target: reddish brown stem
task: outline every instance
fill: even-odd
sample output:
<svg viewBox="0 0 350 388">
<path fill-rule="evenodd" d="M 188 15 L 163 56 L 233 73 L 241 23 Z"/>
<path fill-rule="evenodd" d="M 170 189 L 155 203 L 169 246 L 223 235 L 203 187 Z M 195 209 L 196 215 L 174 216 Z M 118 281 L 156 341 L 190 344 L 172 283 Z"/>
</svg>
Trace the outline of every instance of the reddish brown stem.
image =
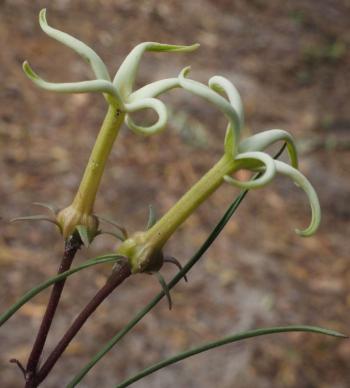
<svg viewBox="0 0 350 388">
<path fill-rule="evenodd" d="M 66 280 L 64 279 L 54 283 L 51 293 L 50 298 L 37 335 L 31 352 L 27 363 L 25 377 L 26 375 L 26 383 L 25 388 L 34 388 L 37 386 L 36 381 L 37 368 L 47 337 L 49 331 L 57 308 L 62 292 Z M 82 244 L 79 236 L 74 235 L 66 240 L 64 254 L 57 273 L 59 274 L 68 270 L 69 270 L 76 253 Z"/>
<path fill-rule="evenodd" d="M 36 381 L 37 386 L 45 379 L 67 347 L 86 321 L 115 288 L 119 286 L 123 281 L 131 275 L 130 266 L 127 261 L 121 261 L 116 269 L 108 279 L 105 284 L 95 295 L 76 318 L 43 365 L 37 374 Z"/>
</svg>

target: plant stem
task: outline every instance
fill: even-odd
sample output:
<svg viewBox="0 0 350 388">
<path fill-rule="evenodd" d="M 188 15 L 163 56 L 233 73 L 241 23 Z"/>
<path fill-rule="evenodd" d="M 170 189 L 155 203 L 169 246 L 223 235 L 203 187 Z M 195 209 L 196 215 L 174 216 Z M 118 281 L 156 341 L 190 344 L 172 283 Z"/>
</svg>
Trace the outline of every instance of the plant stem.
<svg viewBox="0 0 350 388">
<path fill-rule="evenodd" d="M 153 242 L 150 244 L 161 248 L 174 232 L 200 204 L 222 184 L 224 176 L 233 172 L 238 164 L 231 158 L 225 154 L 191 189 L 187 191 L 177 203 L 151 228 L 147 231 L 145 239 Z"/>
<path fill-rule="evenodd" d="M 26 388 L 31 388 L 35 387 L 35 380 L 37 368 L 46 340 L 49 331 L 57 308 L 66 279 L 62 279 L 54 284 L 46 310 L 44 315 L 35 341 L 26 366 Z M 76 253 L 80 248 L 82 243 L 78 235 L 73 235 L 65 241 L 65 245 L 64 254 L 57 273 L 59 274 L 69 270 Z"/>
<path fill-rule="evenodd" d="M 124 121 L 125 114 L 118 109 L 110 105 L 95 143 L 77 193 L 73 202 L 73 206 L 82 213 L 90 214 L 92 211 L 96 196 L 109 154 L 110 154 L 113 144 L 118 134 L 119 129 Z"/>
<path fill-rule="evenodd" d="M 77 193 L 72 204 L 73 208 L 80 213 L 90 215 L 92 212 L 96 196 L 106 163 L 114 142 L 121 126 L 124 121 L 125 114 L 115 107 L 109 106 L 108 110 L 95 143 Z M 36 387 L 36 375 L 38 363 L 44 347 L 60 298 L 66 280 L 64 279 L 54 284 L 50 298 L 38 333 L 33 347 L 27 363 L 26 372 L 26 388 Z M 65 250 L 62 261 L 57 274 L 67 271 L 70 267 L 76 253 L 82 244 L 80 237 L 71 231 L 69 231 L 66 241 Z"/>
<path fill-rule="evenodd" d="M 131 275 L 131 268 L 126 260 L 118 263 L 116 268 L 108 279 L 105 284 L 96 294 L 76 318 L 70 327 L 66 332 L 55 348 L 51 353 L 37 374 L 36 381 L 38 386 L 47 376 L 69 344 L 87 320 L 93 313 L 96 309 L 108 296 L 113 291 L 127 278 Z"/>
</svg>

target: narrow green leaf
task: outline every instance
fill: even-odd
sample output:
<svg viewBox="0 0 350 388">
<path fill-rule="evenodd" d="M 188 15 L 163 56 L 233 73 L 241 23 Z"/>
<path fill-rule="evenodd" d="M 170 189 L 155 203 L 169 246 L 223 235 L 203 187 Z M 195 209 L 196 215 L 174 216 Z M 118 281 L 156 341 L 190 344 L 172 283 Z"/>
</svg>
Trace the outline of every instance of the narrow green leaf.
<svg viewBox="0 0 350 388">
<path fill-rule="evenodd" d="M 38 206 L 43 207 L 50 210 L 52 213 L 56 215 L 58 213 L 59 209 L 58 207 L 52 204 L 43 202 L 33 202 L 34 205 Z"/>
<path fill-rule="evenodd" d="M 24 216 L 11 219 L 10 222 L 12 223 L 24 221 L 45 221 L 50 222 L 58 226 L 58 225 L 57 221 L 51 218 L 50 218 L 46 215 L 35 215 L 31 216 Z"/>
<path fill-rule="evenodd" d="M 170 293 L 170 291 L 166 282 L 162 275 L 159 272 L 155 272 L 155 276 L 156 275 L 159 282 L 163 290 L 168 301 L 169 310 L 173 309 L 172 308 L 172 301 Z"/>
<path fill-rule="evenodd" d="M 125 238 L 117 233 L 108 231 L 102 231 L 104 230 L 100 231 L 99 231 L 98 235 L 110 235 L 116 238 L 121 241 L 125 241 Z"/>
<path fill-rule="evenodd" d="M 127 230 L 116 222 L 107 218 L 101 216 L 97 216 L 99 220 L 109 224 L 113 226 L 119 230 L 122 234 L 125 240 L 126 239 L 128 238 L 128 235 Z"/>
<path fill-rule="evenodd" d="M 22 296 L 19 300 L 8 309 L 4 313 L 0 315 L 0 327 L 21 307 L 27 302 L 39 293 L 53 284 L 71 275 L 84 269 L 98 264 L 107 263 L 113 263 L 121 257 L 117 255 L 110 254 L 91 259 L 87 261 L 81 265 L 50 278 L 44 282 L 33 288 Z"/>
<path fill-rule="evenodd" d="M 293 332 L 307 332 L 321 334 L 343 338 L 347 338 L 347 336 L 336 331 L 312 326 L 297 325 L 293 326 L 288 326 L 265 328 L 247 331 L 233 335 L 227 336 L 217 340 L 209 342 L 189 350 L 180 353 L 157 363 L 143 370 L 131 377 L 125 380 L 116 386 L 116 388 L 124 388 L 139 380 L 144 377 L 149 375 L 160 369 L 200 353 L 231 343 L 259 336 L 269 335 L 278 333 Z"/>
<path fill-rule="evenodd" d="M 157 221 L 157 217 L 156 212 L 154 206 L 150 204 L 149 207 L 149 212 L 148 221 L 147 223 L 146 230 L 150 229 Z"/>
<path fill-rule="evenodd" d="M 88 247 L 90 244 L 91 240 L 91 236 L 89 232 L 87 227 L 84 225 L 78 225 L 76 228 L 82 241 L 84 245 L 84 246 Z"/>
</svg>

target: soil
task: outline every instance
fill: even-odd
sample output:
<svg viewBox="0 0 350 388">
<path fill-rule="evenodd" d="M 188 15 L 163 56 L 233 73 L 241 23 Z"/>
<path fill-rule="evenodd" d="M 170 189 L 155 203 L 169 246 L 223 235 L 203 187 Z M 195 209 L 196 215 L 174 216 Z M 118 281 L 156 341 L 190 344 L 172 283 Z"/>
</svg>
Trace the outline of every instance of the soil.
<svg viewBox="0 0 350 388">
<path fill-rule="evenodd" d="M 192 77 L 205 83 L 214 74 L 224 75 L 235 83 L 242 94 L 246 117 L 244 135 L 271 128 L 284 128 L 296 137 L 300 154 L 300 168 L 317 189 L 322 209 L 322 225 L 314 237 L 303 239 L 294 234 L 294 228 L 308 225 L 310 213 L 304 194 L 288 180 L 280 177 L 266 188 L 249 194 L 237 213 L 207 253 L 189 274 L 189 283 L 181 282 L 172 292 L 174 307 L 170 312 L 164 299 L 83 381 L 81 387 L 110 387 L 143 367 L 186 348 L 234 332 L 272 325 L 310 324 L 331 328 L 349 334 L 350 309 L 350 206 L 350 116 L 349 112 L 350 4 L 348 0 L 238 1 L 219 0 L 167 1 L 59 0 L 45 1 L 1 0 L 0 5 L 0 156 L 0 285 L 0 306 L 1 312 L 26 291 L 55 273 L 62 250 L 62 239 L 54 226 L 48 223 L 7 223 L 10 218 L 43 212 L 33 202 L 51 202 L 63 208 L 71 202 L 107 106 L 100 95 L 59 95 L 38 89 L 22 74 L 21 63 L 27 58 L 42 78 L 65 82 L 89 79 L 93 75 L 81 58 L 45 35 L 38 26 L 37 16 L 40 9 L 48 5 L 48 23 L 78 37 L 96 50 L 114 73 L 128 52 L 140 41 L 156 41 L 182 44 L 201 43 L 200 49 L 192 54 L 148 53 L 142 60 L 137 79 L 138 86 L 162 78 L 176 76 L 183 67 L 192 64 Z M 96 213 L 115 219 L 131 232 L 144 229 L 147 221 L 148 205 L 153 204 L 161 216 L 222 154 L 225 119 L 203 101 L 180 91 L 173 91 L 164 99 L 170 111 L 169 127 L 160 135 L 144 138 L 124 128 L 112 153 L 96 205 Z M 137 387 L 206 387 L 347 388 L 350 380 L 350 341 L 301 333 L 269 336 L 223 347 L 166 368 L 133 385 Z M 96 312 L 71 345 L 42 386 L 49 388 L 63 387 L 91 358 L 160 288 L 154 276 L 136 275 L 125 282 Z M 14 357 L 26 362 L 48 297 L 47 290 L 24 306 L 0 331 L 0 387 L 22 387 L 22 372 L 7 361 Z M 238 192 L 224 184 L 174 235 L 164 250 L 184 263 L 195 252 Z M 44 359 L 75 316 L 104 281 L 111 267 L 101 266 L 77 274 L 68 281 L 44 354 Z M 115 250 L 117 243 L 110 235 L 96 238 L 93 246 L 80 252 L 76 262 Z M 166 279 L 170 279 L 177 269 L 167 265 L 161 270 Z"/>
</svg>

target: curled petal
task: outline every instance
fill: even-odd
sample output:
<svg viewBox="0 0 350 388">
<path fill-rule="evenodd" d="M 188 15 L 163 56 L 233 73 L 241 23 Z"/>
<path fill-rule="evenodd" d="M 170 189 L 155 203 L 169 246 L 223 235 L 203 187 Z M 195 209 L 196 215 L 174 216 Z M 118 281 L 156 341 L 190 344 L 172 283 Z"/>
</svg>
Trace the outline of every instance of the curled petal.
<svg viewBox="0 0 350 388">
<path fill-rule="evenodd" d="M 193 51 L 199 47 L 199 44 L 189 45 L 191 46 L 175 45 L 163 44 L 152 42 L 145 42 L 136 46 L 129 54 L 123 62 L 120 67 L 113 81 L 113 83 L 117 88 L 122 97 L 126 100 L 131 93 L 139 64 L 141 58 L 145 51 L 166 52 L 188 52 Z"/>
<path fill-rule="evenodd" d="M 104 80 L 94 80 L 78 82 L 66 83 L 56 83 L 48 82 L 39 77 L 30 66 L 26 60 L 23 64 L 23 69 L 25 73 L 37 86 L 42 88 L 46 90 L 53 91 L 61 93 L 81 93 L 98 92 L 105 93 L 111 96 L 119 101 L 119 98 L 111 82 Z"/>
<path fill-rule="evenodd" d="M 158 120 L 153 125 L 147 126 L 142 126 L 135 124 L 130 115 L 131 114 L 127 114 L 125 121 L 128 127 L 137 133 L 147 135 L 151 135 L 160 131 L 163 130 L 166 124 L 168 115 L 165 105 L 159 100 L 154 98 L 146 98 L 137 100 L 131 103 L 125 103 L 125 109 L 127 113 L 132 113 L 136 111 L 149 108 L 154 110 L 158 116 Z"/>
<path fill-rule="evenodd" d="M 296 229 L 295 232 L 301 236 L 306 237 L 310 236 L 314 234 L 318 228 L 321 220 L 321 211 L 319 202 L 318 197 L 312 185 L 303 174 L 296 169 L 283 162 L 275 160 L 274 162 L 276 167 L 277 172 L 287 176 L 291 178 L 296 184 L 304 190 L 308 197 L 311 208 L 312 214 L 310 225 L 306 229 L 302 230 Z"/>
<path fill-rule="evenodd" d="M 225 115 L 229 121 L 228 128 L 226 134 L 225 143 L 227 139 L 227 141 L 230 145 L 230 156 L 235 156 L 236 154 L 237 144 L 239 139 L 240 119 L 239 115 L 235 109 L 226 99 L 210 88 L 203 84 L 199 82 L 192 80 L 186 78 L 186 77 L 190 70 L 190 67 L 186 67 L 188 68 L 183 69 L 179 76 L 180 86 L 186 90 L 203 98 L 209 102 L 217 106 Z M 226 151 L 226 145 L 225 148 Z"/>
<path fill-rule="evenodd" d="M 273 144 L 279 141 L 285 141 L 287 145 L 287 148 L 291 163 L 294 168 L 298 168 L 298 157 L 295 143 L 293 138 L 291 134 L 285 130 L 277 129 L 271 129 L 254 135 L 247 138 L 241 141 L 239 145 L 239 152 L 256 151 L 261 151 L 265 150 L 268 146 Z"/>
<path fill-rule="evenodd" d="M 242 101 L 239 93 L 235 86 L 227 79 L 221 76 L 214 76 L 209 79 L 208 83 L 209 87 L 219 93 L 225 93 L 227 96 L 231 104 L 239 116 L 240 126 L 242 129 L 244 122 L 244 115 Z"/>
<path fill-rule="evenodd" d="M 265 166 L 263 174 L 259 178 L 245 182 L 237 180 L 231 177 L 226 175 L 224 178 L 224 180 L 232 185 L 245 189 L 251 189 L 260 188 L 268 184 L 274 177 L 276 173 L 276 169 L 274 161 L 271 156 L 265 153 L 261 152 L 248 152 L 237 155 L 236 160 L 241 160 L 242 162 L 241 167 L 247 169 L 251 169 L 256 168 L 256 162 Z"/>
<path fill-rule="evenodd" d="M 97 53 L 84 43 L 77 39 L 66 33 L 53 28 L 48 25 L 46 18 L 46 9 L 42 9 L 39 14 L 39 22 L 41 27 L 44 32 L 52 38 L 67 46 L 75 51 L 85 59 L 91 66 L 95 74 L 98 79 L 102 79 L 110 81 L 110 77 L 107 69 L 104 63 Z"/>
<path fill-rule="evenodd" d="M 138 99 L 151 98 L 156 97 L 165 92 L 172 89 L 180 86 L 178 78 L 168 78 L 170 79 L 165 79 L 153 82 L 141 88 L 134 92 L 128 97 L 128 102 L 132 102 Z"/>
</svg>

